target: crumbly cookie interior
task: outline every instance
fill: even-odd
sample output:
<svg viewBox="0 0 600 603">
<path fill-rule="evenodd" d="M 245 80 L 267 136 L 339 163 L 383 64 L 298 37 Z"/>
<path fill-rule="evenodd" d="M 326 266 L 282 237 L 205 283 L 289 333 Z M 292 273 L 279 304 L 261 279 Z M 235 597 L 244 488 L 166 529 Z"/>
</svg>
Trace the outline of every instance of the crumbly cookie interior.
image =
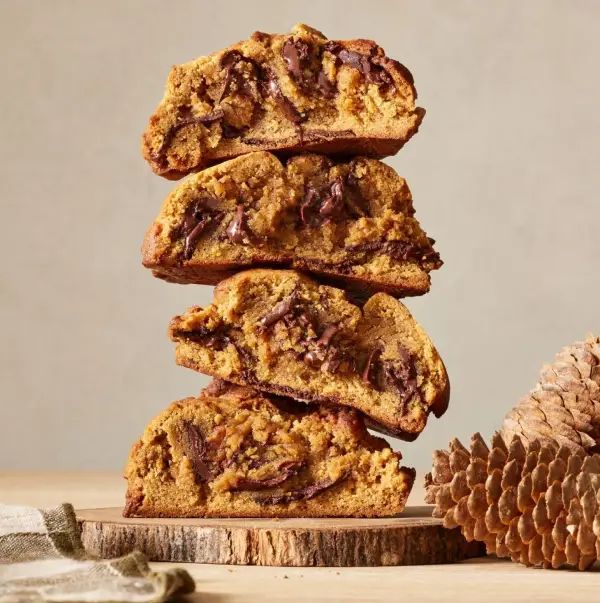
<svg viewBox="0 0 600 603">
<path fill-rule="evenodd" d="M 349 409 L 324 409 L 272 398 L 244 388 L 236 388 L 224 383 L 213 383 L 202 396 L 174 403 L 150 423 L 140 441 L 134 445 L 126 470 L 128 485 L 126 515 L 175 516 L 381 516 L 401 512 L 415 476 L 413 471 L 399 466 L 400 455 L 393 452 L 383 439 L 370 436 L 357 412 Z M 215 392 L 215 386 L 223 391 Z"/>
<path fill-rule="evenodd" d="M 144 248 L 144 264 L 154 270 L 155 275 L 176 282 L 208 282 L 213 273 L 201 270 L 203 266 L 215 266 L 214 279 L 218 282 L 219 265 L 223 271 L 267 263 L 302 269 L 321 275 L 331 274 L 367 280 L 374 291 L 383 289 L 407 295 L 425 293 L 429 288 L 429 272 L 443 265 L 439 255 L 415 218 L 411 195 L 405 181 L 390 167 L 374 159 L 356 158 L 349 162 L 335 163 L 321 155 L 309 154 L 295 156 L 283 164 L 271 153 L 257 152 L 232 160 L 189 177 L 167 198 L 157 219 L 148 232 Z"/>
<path fill-rule="evenodd" d="M 384 431 L 412 440 L 424 428 L 430 410 L 438 412 L 445 402 L 448 386 L 445 369 L 433 344 L 402 303 L 383 293 L 371 297 L 362 309 L 348 301 L 343 290 L 320 285 L 294 271 L 252 270 L 237 275 L 223 282 L 216 288 L 214 302 L 206 308 L 192 307 L 183 315 L 172 319 L 170 331 L 172 339 L 177 342 L 176 359 L 181 365 L 240 384 L 252 385 L 270 392 L 327 404 L 351 405 L 384 426 Z"/>
<path fill-rule="evenodd" d="M 329 41 L 319 32 L 300 23 L 289 35 L 273 35 L 257 32 L 251 38 L 220 52 L 174 67 L 169 77 L 164 98 L 152 117 L 143 138 L 143 154 L 156 172 L 167 177 L 179 177 L 214 160 L 232 157 L 256 148 L 297 148 L 337 138 L 358 141 L 367 154 L 371 139 L 396 139 L 395 153 L 416 130 L 425 111 L 414 107 L 416 94 L 410 72 L 399 63 L 388 58 L 374 42 L 359 40 L 344 42 Z"/>
</svg>

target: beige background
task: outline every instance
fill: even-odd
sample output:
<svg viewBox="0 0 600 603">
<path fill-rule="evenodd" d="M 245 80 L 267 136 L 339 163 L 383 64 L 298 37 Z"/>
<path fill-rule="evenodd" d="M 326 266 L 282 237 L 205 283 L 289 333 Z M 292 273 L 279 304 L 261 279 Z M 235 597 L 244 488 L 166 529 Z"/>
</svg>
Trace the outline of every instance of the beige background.
<svg viewBox="0 0 600 603">
<path fill-rule="evenodd" d="M 417 217 L 436 240 L 446 264 L 434 277 L 431 295 L 407 302 L 437 344 L 454 382 L 451 408 L 443 420 L 433 420 L 416 443 L 401 446 L 407 461 L 424 470 L 432 451 L 456 435 L 466 439 L 474 429 L 489 434 L 499 424 L 506 410 L 535 383 L 541 362 L 551 359 L 560 347 L 600 327 L 598 258 L 600 107 L 600 1 L 413 1 L 354 0 L 307 2 L 236 1 L 0 0 L 0 197 L 2 205 L 0 304 L 0 468 L 119 468 L 148 420 L 171 401 L 197 392 L 208 380 L 174 365 L 172 346 L 164 333 L 170 317 L 192 304 L 205 304 L 211 299 L 211 288 L 170 285 L 152 278 L 140 265 L 139 248 L 144 232 L 173 184 L 154 176 L 139 154 L 139 138 L 159 98 L 170 66 L 245 38 L 255 30 L 284 32 L 301 19 L 337 38 L 374 37 L 392 56 L 407 64 L 415 75 L 421 103 L 429 111 L 419 135 L 390 163 L 407 178 L 416 201 Z"/>
</svg>

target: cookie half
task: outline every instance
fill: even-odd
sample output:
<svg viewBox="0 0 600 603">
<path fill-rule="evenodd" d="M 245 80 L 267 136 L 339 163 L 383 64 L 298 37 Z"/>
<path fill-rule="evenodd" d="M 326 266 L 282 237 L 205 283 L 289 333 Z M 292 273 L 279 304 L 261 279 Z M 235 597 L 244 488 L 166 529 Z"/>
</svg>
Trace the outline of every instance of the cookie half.
<svg viewBox="0 0 600 603">
<path fill-rule="evenodd" d="M 439 255 L 415 218 L 411 195 L 405 181 L 390 167 L 375 159 L 357 158 L 347 162 L 335 163 L 322 155 L 310 154 L 293 156 L 283 163 L 270 152 L 255 152 L 204 170 L 185 179 L 166 199 L 158 217 L 148 230 L 142 249 L 144 265 L 152 270 L 155 276 L 176 283 L 215 284 L 240 270 L 267 265 L 298 269 L 363 292 L 385 291 L 398 296 L 421 295 L 430 289 L 429 273 L 442 265 Z"/>
<path fill-rule="evenodd" d="M 319 284 L 298 272 L 256 269 L 240 273 L 222 282 L 215 288 L 213 303 L 206 308 L 194 307 L 171 321 L 170 336 L 176 343 L 176 361 L 180 365 L 239 384 L 253 386 L 264 391 L 327 405 L 343 405 L 353 407 L 366 415 L 374 429 L 408 440 L 415 439 L 425 426 L 430 412 L 440 417 L 446 409 L 449 397 L 449 382 L 442 360 L 426 333 L 401 302 L 386 294 L 379 293 L 370 298 L 362 308 L 349 302 L 343 290 Z"/>
<path fill-rule="evenodd" d="M 414 470 L 399 466 L 400 454 L 392 451 L 385 441 L 369 434 L 359 413 L 350 409 L 327 409 L 305 405 L 217 381 L 212 383 L 199 397 L 175 402 L 148 425 L 141 439 L 132 448 L 125 474 L 128 484 L 124 516 L 169 517 L 375 517 L 398 514 L 402 511 L 414 480 Z"/>
<path fill-rule="evenodd" d="M 412 76 L 406 67 L 386 56 L 382 48 L 370 40 L 329 41 L 320 32 L 300 23 L 287 35 L 255 33 L 250 38 L 226 49 L 173 68 L 168 80 L 164 98 L 152 116 L 142 142 L 143 155 L 157 174 L 173 179 L 219 161 L 257 150 L 276 150 L 284 152 L 314 151 L 332 154 L 383 156 L 395 154 L 416 131 L 424 115 L 424 110 L 415 106 L 416 93 Z"/>
</svg>

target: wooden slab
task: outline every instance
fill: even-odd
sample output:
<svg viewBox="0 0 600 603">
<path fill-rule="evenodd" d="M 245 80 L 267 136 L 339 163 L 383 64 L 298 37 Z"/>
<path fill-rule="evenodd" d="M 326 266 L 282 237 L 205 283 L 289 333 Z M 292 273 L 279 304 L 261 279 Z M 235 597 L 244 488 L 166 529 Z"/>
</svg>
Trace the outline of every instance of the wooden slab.
<svg viewBox="0 0 600 603">
<path fill-rule="evenodd" d="M 103 558 L 119 556 L 136 549 L 142 551 L 152 561 L 187 562 L 217 564 L 279 566 L 326 566 L 333 567 L 358 566 L 424 565 L 456 562 L 486 554 L 480 543 L 467 543 L 458 530 L 446 530 L 442 525 L 442 521 L 431 517 L 431 506 L 408 507 L 401 517 L 381 519 L 169 519 L 122 518 L 122 508 L 86 509 L 77 512 L 85 548 Z"/>
</svg>

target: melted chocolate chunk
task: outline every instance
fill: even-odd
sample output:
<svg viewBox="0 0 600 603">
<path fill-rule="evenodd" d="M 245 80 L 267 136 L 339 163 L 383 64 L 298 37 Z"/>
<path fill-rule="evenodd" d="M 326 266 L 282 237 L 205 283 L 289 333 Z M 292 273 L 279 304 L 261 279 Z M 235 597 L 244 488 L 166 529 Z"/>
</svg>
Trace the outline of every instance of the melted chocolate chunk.
<svg viewBox="0 0 600 603">
<path fill-rule="evenodd" d="M 331 352 L 327 360 L 322 364 L 322 369 L 332 374 L 339 373 L 356 373 L 356 363 L 353 357 L 336 348 L 332 348 Z"/>
<path fill-rule="evenodd" d="M 342 45 L 338 42 L 332 41 L 328 41 L 323 45 L 323 50 L 327 51 L 335 55 L 336 55 L 343 49 Z"/>
<path fill-rule="evenodd" d="M 337 325 L 330 325 L 325 328 L 323 333 L 317 342 L 317 345 L 329 346 L 331 342 L 332 337 L 342 329 Z"/>
<path fill-rule="evenodd" d="M 219 201 L 216 197 L 207 195 L 191 202 L 186 209 L 182 226 L 180 228 L 179 233 L 185 240 L 183 254 L 184 260 L 189 260 L 192 256 L 198 241 L 208 225 L 212 222 L 215 223 L 222 214 L 216 210 L 219 205 Z"/>
<path fill-rule="evenodd" d="M 173 330 L 173 337 L 177 340 L 183 340 L 197 343 L 207 348 L 220 351 L 229 345 L 233 345 L 248 367 L 255 362 L 254 354 L 242 345 L 234 338 L 226 327 L 219 327 L 213 330 L 203 327 L 199 327 L 191 331 L 177 330 Z"/>
<path fill-rule="evenodd" d="M 199 485 L 208 482 L 212 477 L 212 473 L 206 458 L 206 448 L 204 439 L 201 431 L 199 427 L 190 422 L 185 422 L 183 426 L 182 441 L 185 454 L 189 459 L 196 483 Z"/>
<path fill-rule="evenodd" d="M 317 86 L 325 98 L 330 99 L 334 98 L 336 96 L 337 90 L 335 86 L 331 82 L 328 78 L 325 72 L 322 70 L 318 72 L 317 81 Z"/>
<path fill-rule="evenodd" d="M 398 261 L 405 261 L 416 256 L 417 248 L 415 244 L 405 241 L 387 241 L 382 247 L 383 250 L 394 259 Z"/>
<path fill-rule="evenodd" d="M 174 337 L 183 339 L 204 345 L 206 347 L 219 351 L 225 348 L 231 341 L 227 334 L 222 330 L 213 330 L 201 327 L 193 331 L 185 331 L 181 330 L 173 332 Z"/>
<path fill-rule="evenodd" d="M 354 51 L 348 50 L 337 43 L 331 42 L 325 45 L 325 49 L 335 55 L 338 61 L 342 63 L 358 70 L 361 74 L 366 82 L 382 86 L 387 86 L 393 89 L 393 78 L 380 64 L 383 58 L 373 54 L 364 54 Z"/>
<path fill-rule="evenodd" d="M 308 365 L 314 368 L 318 368 L 325 363 L 329 372 L 334 372 L 342 366 L 346 369 L 353 365 L 351 359 L 332 345 L 332 339 L 341 329 L 336 325 L 327 325 L 318 339 L 315 333 L 315 325 L 308 312 L 303 308 L 296 291 L 290 297 L 277 303 L 270 312 L 259 321 L 259 329 L 264 331 L 277 322 L 283 320 L 288 328 L 299 327 L 305 331 L 303 337 L 298 343 L 305 348 L 306 353 L 299 352 L 298 356 Z"/>
<path fill-rule="evenodd" d="M 343 371 L 340 371 L 341 366 L 342 362 L 341 358 L 337 358 L 333 357 L 324 362 L 322 366 L 325 371 L 331 374 L 335 374 Z"/>
<path fill-rule="evenodd" d="M 374 365 L 378 362 L 381 352 L 381 348 L 374 348 L 369 355 L 364 368 L 362 372 L 361 379 L 364 384 L 374 385 L 376 381 L 376 373 Z"/>
<path fill-rule="evenodd" d="M 320 337 L 313 345 L 317 345 L 316 349 L 311 349 L 304 355 L 303 359 L 306 364 L 314 368 L 319 368 L 323 366 L 325 370 L 331 373 L 338 372 L 343 362 L 348 360 L 343 352 L 337 348 L 332 346 L 332 338 L 342 329 L 337 325 L 329 325 L 324 330 Z M 303 342 L 309 346 L 312 342 L 307 338 Z"/>
<path fill-rule="evenodd" d="M 349 477 L 349 473 L 345 473 L 338 478 L 334 480 L 327 478 L 322 481 L 288 493 L 261 493 L 254 496 L 254 501 L 261 505 L 274 504 L 286 504 L 294 501 L 305 500 L 309 500 L 315 497 L 325 491 L 340 483 Z"/>
<path fill-rule="evenodd" d="M 244 60 L 244 56 L 237 50 L 231 50 L 223 54 L 220 60 L 220 68 L 228 69 L 236 65 L 239 61 Z"/>
<path fill-rule="evenodd" d="M 207 217 L 201 219 L 185 237 L 185 245 L 183 254 L 184 258 L 189 260 L 192 257 L 195 246 L 210 219 L 211 218 Z"/>
<path fill-rule="evenodd" d="M 298 302 L 297 292 L 293 292 L 290 297 L 277 303 L 270 312 L 259 321 L 259 326 L 266 329 L 294 311 Z"/>
<path fill-rule="evenodd" d="M 326 354 L 326 349 L 317 349 L 308 352 L 305 354 L 303 359 L 306 364 L 314 368 L 318 368 L 322 365 L 325 360 Z"/>
<path fill-rule="evenodd" d="M 365 73 L 369 72 L 371 66 L 370 64 L 370 56 L 351 51 L 342 48 L 334 54 L 345 64 L 357 69 L 364 75 Z"/>
<path fill-rule="evenodd" d="M 301 223 L 309 227 L 318 227 L 335 220 L 353 219 L 369 215 L 366 201 L 362 196 L 355 180 L 337 176 L 318 191 L 310 186 L 306 186 L 304 199 L 299 208 L 300 219 Z"/>
<path fill-rule="evenodd" d="M 235 216 L 230 222 L 226 230 L 226 233 L 229 239 L 234 243 L 240 244 L 246 242 L 253 242 L 255 238 L 252 232 L 251 232 L 247 223 L 247 218 L 243 204 L 238 204 Z"/>
<path fill-rule="evenodd" d="M 304 200 L 300 206 L 300 219 L 303 224 L 307 225 L 311 225 L 312 221 L 312 212 L 318 205 L 319 201 L 317 193 L 314 189 L 310 187 L 306 187 L 305 192 Z"/>
<path fill-rule="evenodd" d="M 285 117 L 296 126 L 300 134 L 301 134 L 300 124 L 305 120 L 305 116 L 302 115 L 294 105 L 283 93 L 276 75 L 273 71 L 269 71 L 268 74 L 265 86 L 266 91 L 275 101 L 281 109 Z"/>
<path fill-rule="evenodd" d="M 396 362 L 388 360 L 383 363 L 383 366 L 386 379 L 397 392 L 403 404 L 410 400 L 414 396 L 418 394 L 417 385 L 417 372 L 415 363 L 409 351 L 399 343 L 398 348 L 398 353 L 400 357 L 400 361 Z"/>
<path fill-rule="evenodd" d="M 308 330 L 309 328 L 313 331 L 315 331 L 314 325 L 312 320 L 310 316 L 305 312 L 303 312 L 296 316 L 296 320 L 301 327 Z"/>
<path fill-rule="evenodd" d="M 230 339 L 231 344 L 235 347 L 239 354 L 242 358 L 244 362 L 244 375 L 247 377 L 252 378 L 251 372 L 252 372 L 250 367 L 257 361 L 254 355 L 250 350 L 233 339 Z"/>
<path fill-rule="evenodd" d="M 230 491 L 254 491 L 274 487 L 281 484 L 299 473 L 303 466 L 303 463 L 298 461 L 284 461 L 278 468 L 279 473 L 269 478 L 259 480 L 255 480 L 250 478 L 240 478 L 235 485 L 230 488 Z"/>
<path fill-rule="evenodd" d="M 381 348 L 374 348 L 369 355 L 362 373 L 362 382 L 370 385 L 380 390 L 385 383 L 397 392 L 402 406 L 418 393 L 416 365 L 409 351 L 399 343 L 398 350 L 399 360 L 380 360 Z"/>
<path fill-rule="evenodd" d="M 433 250 L 425 250 L 421 247 L 413 243 L 406 241 L 386 241 L 381 240 L 377 241 L 369 241 L 346 249 L 351 252 L 369 252 L 380 251 L 391 256 L 394 259 L 398 261 L 407 261 L 411 260 L 419 262 L 432 262 L 440 266 L 441 262 L 439 254 Z"/>
<path fill-rule="evenodd" d="M 383 66 L 383 62 L 386 60 L 385 57 L 373 56 L 371 59 L 371 67 L 369 73 L 365 76 L 368 82 L 387 87 L 390 91 L 394 92 L 395 88 L 394 81 L 391 75 Z M 410 78 L 412 81 L 412 75 L 409 71 Z M 397 63 L 400 67 L 404 67 L 401 64 Z M 405 67 L 404 71 L 408 71 Z M 412 86 L 412 82 L 408 83 Z"/>
<path fill-rule="evenodd" d="M 293 78 L 299 83 L 303 84 L 303 74 L 302 70 L 304 61 L 309 57 L 310 51 L 308 44 L 300 40 L 288 39 L 284 44 L 282 50 L 282 55 L 287 69 Z"/>
<path fill-rule="evenodd" d="M 384 245 L 384 241 L 367 241 L 367 242 L 345 248 L 351 252 L 367 252 L 378 251 L 382 249 Z"/>
<path fill-rule="evenodd" d="M 230 339 L 226 335 L 217 333 L 206 338 L 203 342 L 206 347 L 217 351 L 221 351 L 230 343 Z"/>
<path fill-rule="evenodd" d="M 221 59 L 220 66 L 226 70 L 223 86 L 218 98 L 217 102 L 221 102 L 226 97 L 232 93 L 234 88 L 240 93 L 252 98 L 257 103 L 259 99 L 256 96 L 254 90 L 247 79 L 240 72 L 236 70 L 236 66 L 241 62 L 245 62 L 253 66 L 256 78 L 261 70 L 260 66 L 252 59 L 245 57 L 238 50 L 234 50 L 224 54 Z"/>
<path fill-rule="evenodd" d="M 223 55 L 220 62 L 220 66 L 226 70 L 225 78 L 221 92 L 218 97 L 217 102 L 221 102 L 223 98 L 229 95 L 234 81 L 234 66 L 241 60 L 242 56 L 238 51 L 232 51 Z"/>
<path fill-rule="evenodd" d="M 431 262 L 435 264 L 439 267 L 443 265 L 443 261 L 442 261 L 439 253 L 433 250 L 424 253 L 422 257 L 422 262 Z"/>
<path fill-rule="evenodd" d="M 393 258 L 397 260 L 404 260 L 404 261 L 412 259 L 421 262 L 431 262 L 441 266 L 442 262 L 439 253 L 431 249 L 424 249 L 420 246 L 404 241 L 387 241 L 382 247 L 383 251 L 388 254 Z"/>
<path fill-rule="evenodd" d="M 304 200 L 300 206 L 300 221 L 305 225 L 311 227 L 317 227 L 322 225 L 328 221 L 333 215 L 337 208 L 336 204 L 338 201 L 338 194 L 333 194 L 331 190 L 332 183 L 329 183 L 321 192 L 317 192 L 314 188 L 307 186 L 305 190 L 305 195 Z"/>
<path fill-rule="evenodd" d="M 292 78 L 306 93 L 310 93 L 315 89 L 319 91 L 323 97 L 330 99 L 334 98 L 337 92 L 335 85 L 329 80 L 323 69 L 317 71 L 318 67 L 311 69 L 310 63 L 321 62 L 321 53 L 317 51 L 302 40 L 298 40 L 288 39 L 284 44 L 282 50 L 282 54 L 286 67 Z"/>
<path fill-rule="evenodd" d="M 324 199 L 319 210 L 320 215 L 329 218 L 340 215 L 344 207 L 343 186 L 342 178 L 338 175 L 329 185 L 330 192 L 329 196 Z"/>
</svg>

